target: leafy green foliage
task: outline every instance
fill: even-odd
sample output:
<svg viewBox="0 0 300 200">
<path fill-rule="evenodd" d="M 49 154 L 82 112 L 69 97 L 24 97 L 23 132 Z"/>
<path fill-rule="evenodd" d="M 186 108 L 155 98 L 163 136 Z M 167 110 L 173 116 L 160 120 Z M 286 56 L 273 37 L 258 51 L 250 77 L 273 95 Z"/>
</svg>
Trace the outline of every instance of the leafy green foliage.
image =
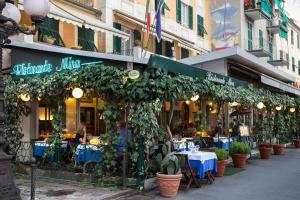
<svg viewBox="0 0 300 200">
<path fill-rule="evenodd" d="M 240 142 L 233 142 L 230 147 L 230 153 L 233 154 L 237 153 L 238 154 L 249 154 L 250 152 L 250 148 L 246 143 Z"/>
<path fill-rule="evenodd" d="M 215 152 L 217 156 L 218 160 L 227 160 L 228 158 L 228 151 L 227 151 L 224 149 L 215 149 Z"/>
</svg>

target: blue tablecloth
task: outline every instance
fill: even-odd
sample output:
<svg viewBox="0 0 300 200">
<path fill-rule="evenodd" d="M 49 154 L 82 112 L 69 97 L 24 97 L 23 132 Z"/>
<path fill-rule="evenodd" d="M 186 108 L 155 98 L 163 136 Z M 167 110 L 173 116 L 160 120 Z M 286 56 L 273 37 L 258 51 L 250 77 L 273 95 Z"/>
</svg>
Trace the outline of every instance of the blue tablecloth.
<svg viewBox="0 0 300 200">
<path fill-rule="evenodd" d="M 217 172 L 217 159 L 213 159 L 209 160 L 206 160 L 203 164 L 201 161 L 197 160 L 189 160 L 191 168 L 196 169 L 197 169 L 200 180 L 203 180 L 205 177 L 205 172 L 209 171 L 210 169 L 215 175 Z"/>
<path fill-rule="evenodd" d="M 43 156 L 47 151 L 50 146 L 50 145 L 44 142 L 35 142 L 33 146 L 33 156 L 37 158 L 43 157 Z M 59 157 L 62 152 L 66 147 L 66 144 L 62 144 L 58 147 L 57 147 L 52 155 L 49 155 L 48 159 L 51 163 L 52 162 L 59 159 Z"/>
<path fill-rule="evenodd" d="M 77 163 L 82 164 L 89 161 L 94 161 L 99 162 L 102 154 L 101 149 L 96 147 L 96 146 L 89 145 L 85 146 L 83 145 L 79 145 L 76 150 L 76 159 Z"/>
<path fill-rule="evenodd" d="M 218 141 L 220 142 L 214 142 L 214 146 L 218 148 L 220 148 L 228 150 L 230 145 L 230 142 L 226 141 L 228 142 Z"/>
</svg>

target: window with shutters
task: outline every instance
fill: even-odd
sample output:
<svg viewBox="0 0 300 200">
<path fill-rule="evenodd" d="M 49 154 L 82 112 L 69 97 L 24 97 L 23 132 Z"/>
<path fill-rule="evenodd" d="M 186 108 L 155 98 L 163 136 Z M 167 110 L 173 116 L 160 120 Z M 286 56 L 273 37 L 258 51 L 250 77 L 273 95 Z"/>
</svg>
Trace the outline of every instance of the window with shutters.
<svg viewBox="0 0 300 200">
<path fill-rule="evenodd" d="M 198 15 L 197 16 L 197 34 L 202 37 L 204 37 L 204 35 L 206 32 L 205 28 L 204 27 L 204 18 L 202 16 Z"/>
<path fill-rule="evenodd" d="M 298 75 L 300 75 L 300 59 L 298 62 Z"/>
<path fill-rule="evenodd" d="M 155 38 L 155 53 L 159 55 L 163 55 L 163 44 L 162 39 L 159 43 Z"/>
<path fill-rule="evenodd" d="M 59 33 L 59 21 L 52 18 L 45 17 L 44 21 L 40 26 L 38 30 L 38 41 L 39 41 L 43 42 L 45 37 L 51 37 L 55 39 L 54 44 L 55 45 L 61 46 L 65 46 L 63 41 Z"/>
<path fill-rule="evenodd" d="M 300 49 L 300 39 L 298 34 L 297 37 L 297 48 Z"/>
<path fill-rule="evenodd" d="M 188 28 L 189 24 L 189 9 L 188 5 L 187 5 L 183 3 L 181 5 L 181 13 L 182 25 L 187 26 Z"/>
<path fill-rule="evenodd" d="M 94 38 L 95 34 L 93 30 L 92 29 L 88 29 L 84 27 L 78 27 L 78 45 L 81 46 L 82 46 L 82 50 L 91 51 L 98 51 L 96 45 L 95 47 Z"/>
<path fill-rule="evenodd" d="M 262 48 L 263 50 L 264 46 L 263 35 L 263 31 L 261 30 L 259 30 L 259 48 Z"/>
<path fill-rule="evenodd" d="M 294 73 L 295 71 L 295 59 L 296 58 L 292 57 L 292 69 Z"/>
<path fill-rule="evenodd" d="M 173 51 L 172 46 L 173 48 L 173 43 L 166 41 L 165 42 L 165 56 L 171 58 L 173 57 Z"/>
<path fill-rule="evenodd" d="M 126 55 L 131 56 L 132 54 L 132 37 L 131 37 L 127 40 L 123 38 L 121 40 L 121 55 Z M 126 33 L 131 36 L 132 36 L 132 30 L 129 28 L 122 25 L 121 27 L 121 31 L 125 32 Z"/>
<path fill-rule="evenodd" d="M 291 44 L 294 44 L 294 33 L 292 29 L 291 32 Z"/>
<path fill-rule="evenodd" d="M 253 24 L 252 23 L 248 21 L 248 50 L 252 50 L 253 48 Z"/>
<path fill-rule="evenodd" d="M 113 36 L 113 53 L 116 54 L 121 54 L 121 37 L 115 36 Z M 114 22 L 113 25 L 113 27 L 119 30 L 121 30 L 121 24 Z"/>
<path fill-rule="evenodd" d="M 287 52 L 286 57 L 286 59 L 288 63 L 287 65 L 287 69 L 289 69 L 289 54 Z"/>
</svg>

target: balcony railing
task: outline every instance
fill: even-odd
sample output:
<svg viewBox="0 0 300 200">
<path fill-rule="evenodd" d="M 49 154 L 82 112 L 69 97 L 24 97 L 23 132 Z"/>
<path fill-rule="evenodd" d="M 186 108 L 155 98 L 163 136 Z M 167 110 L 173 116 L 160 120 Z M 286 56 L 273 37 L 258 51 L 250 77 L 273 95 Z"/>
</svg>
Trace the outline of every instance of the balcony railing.
<svg viewBox="0 0 300 200">
<path fill-rule="evenodd" d="M 275 49 L 273 49 L 272 53 L 268 62 L 274 66 L 285 66 L 289 65 L 288 57 L 286 52 L 284 52 L 281 50 L 279 51 Z"/>
<path fill-rule="evenodd" d="M 270 46 L 270 42 L 267 40 L 263 38 L 254 38 L 251 40 L 247 39 L 247 51 L 248 51 L 254 55 L 258 57 L 269 57 L 271 55 L 272 51 L 272 46 Z"/>
<path fill-rule="evenodd" d="M 272 5 L 270 4 L 268 0 L 259 0 L 261 1 L 255 0 L 245 0 L 244 3 L 245 14 L 249 17 L 254 20 L 257 20 L 261 18 L 261 16 L 267 18 L 267 19 L 271 19 L 273 11 Z"/>
</svg>

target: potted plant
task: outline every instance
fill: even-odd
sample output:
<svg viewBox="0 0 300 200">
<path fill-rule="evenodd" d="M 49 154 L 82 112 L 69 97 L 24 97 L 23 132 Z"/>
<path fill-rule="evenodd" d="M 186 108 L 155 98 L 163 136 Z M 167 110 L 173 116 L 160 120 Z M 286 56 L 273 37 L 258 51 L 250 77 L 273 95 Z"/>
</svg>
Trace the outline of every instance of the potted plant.
<svg viewBox="0 0 300 200">
<path fill-rule="evenodd" d="M 56 39 L 54 37 L 47 35 L 46 34 L 43 38 L 43 42 L 47 43 L 48 44 L 53 45 Z"/>
<path fill-rule="evenodd" d="M 160 192 L 162 196 L 167 197 L 173 197 L 177 195 L 178 190 L 182 176 L 181 172 L 180 171 L 179 162 L 177 157 L 174 152 L 167 154 L 163 160 L 162 161 L 160 167 L 160 172 L 156 173 L 157 180 L 159 187 Z"/>
<path fill-rule="evenodd" d="M 259 144 L 259 148 L 261 159 L 270 159 L 272 154 L 272 144 L 267 142 L 263 142 Z"/>
<path fill-rule="evenodd" d="M 82 48 L 83 47 L 79 45 L 77 46 L 72 46 L 69 48 L 76 50 L 81 50 Z"/>
<path fill-rule="evenodd" d="M 230 152 L 233 162 L 235 168 L 244 168 L 246 164 L 247 156 L 250 152 L 250 148 L 247 144 L 240 142 L 233 142 L 230 148 Z"/>
<path fill-rule="evenodd" d="M 297 139 L 293 139 L 293 141 L 295 148 L 300 148 L 300 140 L 298 137 Z"/>
<path fill-rule="evenodd" d="M 226 169 L 226 165 L 228 162 L 228 151 L 227 151 L 224 149 L 215 149 L 215 153 L 216 153 L 218 159 L 217 174 L 218 177 L 222 177 L 224 173 L 225 167 Z"/>
</svg>

